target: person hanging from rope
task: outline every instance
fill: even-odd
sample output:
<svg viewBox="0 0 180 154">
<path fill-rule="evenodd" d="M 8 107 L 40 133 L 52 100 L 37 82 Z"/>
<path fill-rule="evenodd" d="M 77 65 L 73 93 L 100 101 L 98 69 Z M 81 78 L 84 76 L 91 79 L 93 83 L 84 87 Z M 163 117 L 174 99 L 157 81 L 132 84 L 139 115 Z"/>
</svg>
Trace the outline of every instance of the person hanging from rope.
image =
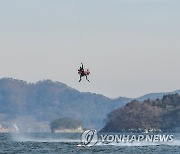
<svg viewBox="0 0 180 154">
<path fill-rule="evenodd" d="M 78 73 L 80 76 L 80 78 L 79 83 L 81 80 L 81 78 L 85 76 L 87 81 L 89 81 L 90 82 L 87 77 L 90 73 L 89 70 L 89 69 L 84 70 L 83 63 L 81 63 L 82 67 L 81 65 L 79 69 L 78 68 Z"/>
</svg>

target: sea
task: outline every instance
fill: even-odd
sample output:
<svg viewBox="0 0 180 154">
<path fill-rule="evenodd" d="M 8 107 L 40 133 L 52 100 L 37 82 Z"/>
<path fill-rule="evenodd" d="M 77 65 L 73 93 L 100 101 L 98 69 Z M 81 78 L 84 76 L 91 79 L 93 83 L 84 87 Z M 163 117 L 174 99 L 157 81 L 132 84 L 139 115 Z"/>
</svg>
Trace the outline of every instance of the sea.
<svg viewBox="0 0 180 154">
<path fill-rule="evenodd" d="M 63 134 L 57 133 L 0 133 L 0 154 L 42 154 L 47 154 L 45 153 L 52 154 L 67 154 L 71 153 L 84 154 L 89 154 L 93 153 L 102 154 L 108 153 L 117 154 L 123 153 L 121 154 L 171 154 L 175 153 L 180 154 L 180 134 L 174 134 L 174 138 L 173 142 L 169 143 L 164 143 L 160 144 L 156 143 L 137 143 L 139 144 L 134 143 L 130 143 L 108 144 L 97 144 L 91 147 L 83 146 L 81 142 L 81 134 L 73 133 L 61 133 Z"/>
</svg>

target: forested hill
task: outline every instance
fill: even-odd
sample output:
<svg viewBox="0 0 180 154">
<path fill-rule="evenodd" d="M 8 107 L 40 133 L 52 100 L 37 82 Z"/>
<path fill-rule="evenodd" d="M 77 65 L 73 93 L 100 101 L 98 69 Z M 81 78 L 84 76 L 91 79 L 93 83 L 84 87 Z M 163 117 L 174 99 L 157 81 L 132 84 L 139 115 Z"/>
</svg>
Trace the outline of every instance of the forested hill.
<svg viewBox="0 0 180 154">
<path fill-rule="evenodd" d="M 30 122 L 31 120 L 34 125 L 34 121 L 40 122 L 44 121 L 48 123 L 56 119 L 61 118 L 74 118 L 80 120 L 86 128 L 92 128 L 101 129 L 104 125 L 104 119 L 106 118 L 107 114 L 133 100 L 132 98 L 120 97 L 116 99 L 111 99 L 102 95 L 86 92 L 79 92 L 79 91 L 59 82 L 54 82 L 50 80 L 45 80 L 34 83 L 28 83 L 24 81 L 20 80 L 16 80 L 11 78 L 2 78 L 0 81 L 0 123 L 4 121 L 9 121 L 13 120 L 17 122 L 18 121 L 24 121 L 23 126 L 28 122 L 29 124 L 27 128 L 32 125 Z M 152 98 L 157 94 L 151 94 L 147 97 Z M 158 98 L 162 97 L 162 94 L 158 94 Z M 142 100 L 143 97 L 137 98 Z"/>
<path fill-rule="evenodd" d="M 101 131 L 104 132 L 111 132 L 132 131 L 142 131 L 146 130 L 153 131 L 180 131 L 180 96 L 177 94 L 170 94 L 168 95 L 164 95 L 162 99 L 160 99 L 152 100 L 148 99 L 142 102 L 140 102 L 136 100 L 134 100 L 123 107 L 120 108 L 115 110 L 108 115 L 106 120 L 107 124 L 105 126 Z"/>
<path fill-rule="evenodd" d="M 45 121 L 50 122 L 55 119 L 65 117 L 73 118 L 78 119 L 82 121 L 85 127 L 96 128 L 101 128 L 103 125 L 103 121 L 107 114 L 113 110 L 125 104 L 131 99 L 125 98 L 111 99 L 102 95 L 92 93 L 88 93 L 80 92 L 64 84 L 59 82 L 55 82 L 48 80 L 40 81 L 36 83 L 28 83 L 24 81 L 20 80 L 16 80 L 8 78 L 4 78 L 0 80 L 0 122 L 18 118 L 21 117 L 30 117 L 38 121 Z"/>
</svg>

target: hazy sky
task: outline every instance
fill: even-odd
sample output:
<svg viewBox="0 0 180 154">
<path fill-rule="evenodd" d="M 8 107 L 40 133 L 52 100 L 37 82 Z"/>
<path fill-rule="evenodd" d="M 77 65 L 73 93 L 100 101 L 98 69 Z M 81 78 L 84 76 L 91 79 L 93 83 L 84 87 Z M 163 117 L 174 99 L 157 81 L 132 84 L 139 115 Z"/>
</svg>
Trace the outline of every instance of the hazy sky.
<svg viewBox="0 0 180 154">
<path fill-rule="evenodd" d="M 35 82 L 39 80 L 48 79 L 62 82 L 81 91 L 86 91 L 103 94 L 109 97 L 116 97 L 121 96 L 136 97 L 147 93 L 154 92 L 171 91 L 180 89 L 180 0 L 28 0 L 0 0 L 0 77 L 11 77 L 28 81 L 29 82 Z M 79 78 L 77 70 L 81 62 L 86 66 L 90 68 L 91 73 L 90 77 L 91 83 L 88 83 L 85 79 L 80 83 L 78 82 Z"/>
</svg>

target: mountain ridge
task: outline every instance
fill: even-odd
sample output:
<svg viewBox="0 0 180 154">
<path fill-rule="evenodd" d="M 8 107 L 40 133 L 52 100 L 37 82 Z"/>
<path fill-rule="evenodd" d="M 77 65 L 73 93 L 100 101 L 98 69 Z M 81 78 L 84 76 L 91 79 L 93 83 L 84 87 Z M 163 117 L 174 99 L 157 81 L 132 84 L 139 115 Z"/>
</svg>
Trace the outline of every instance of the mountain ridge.
<svg viewBox="0 0 180 154">
<path fill-rule="evenodd" d="M 32 119 L 28 121 L 49 122 L 56 119 L 65 117 L 70 118 L 75 118 L 81 120 L 86 128 L 92 128 L 101 129 L 104 125 L 104 120 L 107 114 L 116 109 L 123 106 L 134 99 L 134 98 L 121 97 L 113 99 L 107 97 L 103 95 L 89 92 L 81 92 L 63 83 L 54 81 L 48 80 L 39 81 L 34 83 L 29 83 L 25 81 L 11 78 L 2 78 L 0 81 L 0 122 L 9 120 L 18 121 L 26 121 L 26 119 Z M 154 97 L 154 94 L 148 95 L 150 99 Z M 141 99 L 144 97 L 140 97 L 136 99 Z M 23 126 L 25 125 L 23 122 Z"/>
<path fill-rule="evenodd" d="M 138 101 L 139 100 L 134 100 L 124 106 L 117 109 L 108 114 L 106 119 L 106 123 L 105 127 L 100 131 L 105 132 L 148 132 L 146 131 L 153 132 L 180 132 L 180 95 L 176 93 L 177 94 L 170 94 L 164 95 L 162 99 L 151 100 L 149 99 L 142 102 Z"/>
</svg>

